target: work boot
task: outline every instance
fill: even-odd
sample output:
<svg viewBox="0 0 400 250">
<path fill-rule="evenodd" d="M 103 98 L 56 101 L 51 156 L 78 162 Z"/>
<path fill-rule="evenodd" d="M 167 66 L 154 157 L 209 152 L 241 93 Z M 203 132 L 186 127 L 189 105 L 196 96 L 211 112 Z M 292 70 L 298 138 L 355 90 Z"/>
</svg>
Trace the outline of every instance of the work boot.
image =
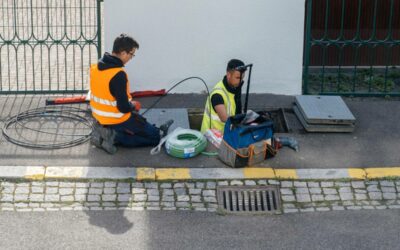
<svg viewBox="0 0 400 250">
<path fill-rule="evenodd" d="M 90 141 L 90 143 L 98 148 L 102 148 L 101 143 L 102 145 L 103 140 L 100 133 L 100 129 L 99 126 L 102 126 L 98 123 L 96 121 L 93 125 Z"/>
<path fill-rule="evenodd" d="M 160 126 L 161 136 L 161 137 L 165 137 L 168 133 L 169 127 L 173 124 L 174 120 L 170 119 Z"/>
<path fill-rule="evenodd" d="M 104 150 L 110 154 L 115 154 L 117 151 L 117 149 L 115 145 L 114 146 L 114 142 L 116 134 L 115 130 L 106 127 L 102 127 L 101 132 L 101 136 L 103 140 L 101 144 L 101 146 Z"/>
<path fill-rule="evenodd" d="M 116 134 L 115 130 L 103 126 L 97 122 L 96 122 L 93 127 L 93 131 L 92 135 L 94 135 L 93 140 L 90 141 L 96 146 L 96 147 L 104 149 L 107 153 L 111 154 L 115 154 L 117 151 L 117 149 L 114 143 L 115 138 Z M 98 135 L 100 135 L 100 139 L 96 139 L 99 138 Z"/>
</svg>

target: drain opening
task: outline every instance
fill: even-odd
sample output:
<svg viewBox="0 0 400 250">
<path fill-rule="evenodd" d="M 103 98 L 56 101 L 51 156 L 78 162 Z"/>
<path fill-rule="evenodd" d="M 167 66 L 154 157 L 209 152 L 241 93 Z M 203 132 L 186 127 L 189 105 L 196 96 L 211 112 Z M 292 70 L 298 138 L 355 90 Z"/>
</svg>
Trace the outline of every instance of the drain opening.
<svg viewBox="0 0 400 250">
<path fill-rule="evenodd" d="M 281 213 L 281 204 L 280 199 L 278 193 L 278 186 L 218 186 L 217 189 L 217 197 L 219 208 L 226 212 L 233 213 Z"/>
</svg>

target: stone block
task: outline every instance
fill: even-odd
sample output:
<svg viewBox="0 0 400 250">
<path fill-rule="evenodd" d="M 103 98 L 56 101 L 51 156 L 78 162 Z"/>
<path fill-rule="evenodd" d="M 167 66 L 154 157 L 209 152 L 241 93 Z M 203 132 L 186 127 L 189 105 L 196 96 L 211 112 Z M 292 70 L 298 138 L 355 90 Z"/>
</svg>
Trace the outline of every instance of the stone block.
<svg viewBox="0 0 400 250">
<path fill-rule="evenodd" d="M 72 195 L 74 190 L 73 188 L 60 188 L 59 190 L 59 194 L 62 195 Z"/>
<path fill-rule="evenodd" d="M 362 181 L 352 181 L 351 183 L 352 187 L 356 189 L 356 188 L 360 189 L 361 188 L 365 188 L 365 183 Z"/>
<path fill-rule="evenodd" d="M 296 194 L 308 194 L 309 192 L 308 188 L 296 188 Z"/>
<path fill-rule="evenodd" d="M 293 193 L 292 189 L 286 188 L 281 188 L 280 191 L 282 195 L 293 195 Z"/>
<path fill-rule="evenodd" d="M 214 190 L 203 190 L 203 191 L 202 193 L 204 197 L 215 197 L 216 195 L 216 191 Z"/>
<path fill-rule="evenodd" d="M 296 198 L 297 202 L 311 202 L 311 198 L 309 194 L 296 194 Z"/>
<path fill-rule="evenodd" d="M 281 187 L 284 188 L 288 188 L 293 187 L 293 182 L 291 181 L 282 181 L 281 183 Z"/>
<path fill-rule="evenodd" d="M 134 194 L 133 196 L 133 200 L 136 201 L 146 201 L 147 199 L 147 195 L 145 194 Z"/>
<path fill-rule="evenodd" d="M 307 182 L 294 181 L 294 187 L 307 187 Z"/>
<path fill-rule="evenodd" d="M 339 196 L 340 194 L 340 199 L 344 201 L 351 200 L 355 199 L 354 198 L 352 193 L 340 193 Z"/>
<path fill-rule="evenodd" d="M 325 198 L 326 201 L 331 201 L 340 200 L 340 197 L 337 195 L 326 195 Z"/>
<path fill-rule="evenodd" d="M 89 188 L 89 190 L 88 194 L 93 195 L 99 195 L 103 193 L 103 190 L 99 188 Z"/>
<path fill-rule="evenodd" d="M 88 195 L 87 197 L 87 201 L 92 202 L 97 202 L 101 200 L 101 199 L 100 195 Z"/>
<path fill-rule="evenodd" d="M 45 195 L 45 201 L 50 202 L 56 202 L 60 201 L 60 195 Z"/>
<path fill-rule="evenodd" d="M 160 200 L 160 196 L 148 196 L 148 201 L 159 201 Z"/>
<path fill-rule="evenodd" d="M 203 189 L 189 189 L 189 194 L 193 195 L 194 194 L 201 194 L 202 190 Z"/>
<path fill-rule="evenodd" d="M 199 195 L 192 195 L 191 197 L 191 201 L 194 202 L 202 202 L 202 197 Z"/>
<path fill-rule="evenodd" d="M 371 200 L 382 200 L 383 196 L 382 198 L 382 193 L 380 192 L 369 192 L 368 194 Z"/>
<path fill-rule="evenodd" d="M 328 195 L 331 194 L 337 194 L 337 190 L 333 188 L 323 188 L 323 193 Z"/>
<path fill-rule="evenodd" d="M 312 197 L 311 195 L 312 201 L 324 201 L 324 196 L 322 195 L 315 194 L 317 195 L 312 195 Z"/>
<path fill-rule="evenodd" d="M 115 188 L 117 185 L 117 183 L 115 182 L 105 182 L 104 185 L 106 188 Z"/>
<path fill-rule="evenodd" d="M 311 188 L 316 188 L 320 187 L 319 182 L 307 182 L 307 186 Z"/>
<path fill-rule="evenodd" d="M 177 197 L 177 201 L 181 202 L 182 201 L 189 201 L 190 199 L 191 198 L 187 195 L 178 195 Z"/>
<path fill-rule="evenodd" d="M 282 201 L 289 202 L 295 201 L 296 199 L 294 195 L 283 195 L 281 196 L 282 200 Z"/>
<path fill-rule="evenodd" d="M 186 188 L 178 188 L 174 189 L 176 195 L 187 195 L 187 191 Z"/>
<path fill-rule="evenodd" d="M 102 201 L 116 201 L 117 195 L 113 194 L 106 194 L 102 195 Z"/>
<path fill-rule="evenodd" d="M 333 182 L 329 182 L 323 181 L 325 182 L 321 182 L 321 187 L 325 188 L 329 187 L 333 187 L 334 186 Z"/>
<path fill-rule="evenodd" d="M 311 194 L 321 194 L 322 193 L 322 189 L 320 188 L 310 188 L 309 190 Z"/>
<path fill-rule="evenodd" d="M 114 187 L 105 187 L 103 191 L 104 194 L 115 194 L 116 192 L 116 188 Z"/>
</svg>

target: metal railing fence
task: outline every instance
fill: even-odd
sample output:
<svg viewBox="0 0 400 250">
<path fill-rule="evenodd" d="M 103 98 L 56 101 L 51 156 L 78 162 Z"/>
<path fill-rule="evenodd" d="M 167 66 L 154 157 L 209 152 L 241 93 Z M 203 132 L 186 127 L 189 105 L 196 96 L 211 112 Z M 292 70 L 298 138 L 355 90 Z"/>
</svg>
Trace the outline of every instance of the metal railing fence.
<svg viewBox="0 0 400 250">
<path fill-rule="evenodd" d="M 90 64 L 96 62 L 101 53 L 101 0 L 0 0 L 0 94 L 61 93 L 83 93 L 88 87 L 88 72 Z"/>
<path fill-rule="evenodd" d="M 400 96 L 400 0 L 306 0 L 306 7 L 305 38 L 304 51 L 303 76 L 303 94 L 309 94 L 342 95 L 347 96 Z"/>
</svg>

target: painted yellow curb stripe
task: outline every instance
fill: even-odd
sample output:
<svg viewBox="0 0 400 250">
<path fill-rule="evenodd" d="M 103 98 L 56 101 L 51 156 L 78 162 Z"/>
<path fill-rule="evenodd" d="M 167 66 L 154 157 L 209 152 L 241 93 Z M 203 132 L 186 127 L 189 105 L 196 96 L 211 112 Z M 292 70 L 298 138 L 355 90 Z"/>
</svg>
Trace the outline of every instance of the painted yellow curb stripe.
<svg viewBox="0 0 400 250">
<path fill-rule="evenodd" d="M 349 168 L 348 171 L 349 177 L 353 179 L 366 179 L 367 175 L 367 174 L 364 169 L 358 168 Z"/>
<path fill-rule="evenodd" d="M 143 180 L 155 180 L 156 176 L 156 172 L 154 168 L 147 168 L 143 167 L 141 168 L 137 168 L 136 173 L 136 179 L 140 181 Z"/>
<path fill-rule="evenodd" d="M 296 169 L 275 169 L 275 174 L 276 178 L 281 179 L 298 179 L 298 175 L 297 174 Z"/>
<path fill-rule="evenodd" d="M 24 176 L 25 179 L 34 180 L 43 180 L 45 177 L 45 167 L 26 167 L 25 173 Z"/>
<path fill-rule="evenodd" d="M 275 178 L 275 174 L 272 168 L 244 168 L 243 170 L 244 178 L 254 179 L 269 178 Z"/>
<path fill-rule="evenodd" d="M 170 168 L 168 169 L 156 169 L 155 173 L 156 177 L 156 180 L 184 180 L 191 179 L 190 170 L 187 168 Z"/>
<path fill-rule="evenodd" d="M 365 169 L 365 170 L 367 177 L 368 178 L 372 178 L 391 177 L 396 177 L 400 176 L 400 167 L 394 167 L 392 168 L 371 168 Z"/>
<path fill-rule="evenodd" d="M 44 180 L 45 176 L 44 174 L 38 174 L 36 175 L 25 175 L 24 178 L 30 180 Z"/>
</svg>

